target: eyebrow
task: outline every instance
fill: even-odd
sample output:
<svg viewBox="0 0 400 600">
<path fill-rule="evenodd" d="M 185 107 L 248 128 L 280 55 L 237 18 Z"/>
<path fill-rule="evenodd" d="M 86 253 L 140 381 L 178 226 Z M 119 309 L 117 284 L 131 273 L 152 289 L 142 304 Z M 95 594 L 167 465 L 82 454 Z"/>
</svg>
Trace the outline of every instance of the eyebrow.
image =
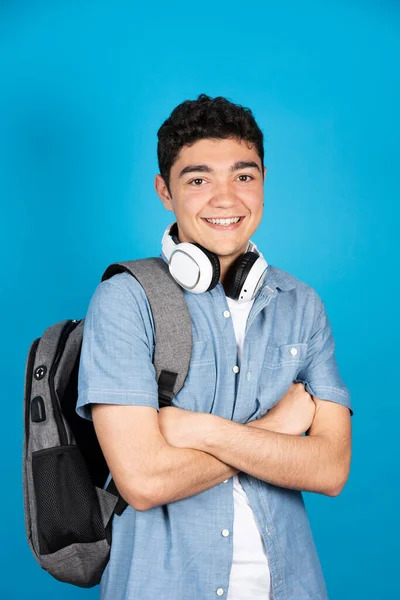
<svg viewBox="0 0 400 600">
<path fill-rule="evenodd" d="M 198 165 L 189 165 L 185 167 L 180 171 L 179 176 L 180 177 L 187 173 L 196 172 L 201 172 L 212 173 L 214 172 L 211 166 L 204 164 Z M 230 167 L 229 171 L 232 172 L 243 169 L 248 168 L 254 168 L 261 172 L 258 164 L 254 161 L 237 161 Z"/>
</svg>

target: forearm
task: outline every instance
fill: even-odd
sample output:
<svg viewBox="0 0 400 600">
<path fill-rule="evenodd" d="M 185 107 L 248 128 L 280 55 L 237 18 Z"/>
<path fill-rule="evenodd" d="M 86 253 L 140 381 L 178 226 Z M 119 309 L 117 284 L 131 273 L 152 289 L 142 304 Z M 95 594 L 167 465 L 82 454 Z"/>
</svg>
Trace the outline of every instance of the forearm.
<svg viewBox="0 0 400 600">
<path fill-rule="evenodd" d="M 211 488 L 238 473 L 240 469 L 235 468 L 224 461 L 209 453 L 198 449 L 176 447 L 168 444 L 159 453 L 153 469 L 153 474 L 151 478 L 152 484 L 149 496 L 151 506 L 159 505 L 189 497 Z M 277 424 L 266 415 L 262 420 L 251 421 L 252 428 L 267 429 L 272 431 L 276 430 Z"/>
<path fill-rule="evenodd" d="M 159 452 L 154 463 L 154 467 L 151 479 L 151 489 L 149 495 L 147 508 L 175 501 L 198 494 L 216 485 L 238 473 L 238 469 L 203 451 L 187 448 L 176 448 L 167 444 Z"/>
<path fill-rule="evenodd" d="M 317 492 L 332 496 L 337 495 L 344 484 L 346 457 L 337 456 L 337 450 L 325 436 L 301 436 L 278 433 L 255 427 L 241 424 L 213 415 L 205 415 L 204 426 L 192 445 L 207 452 L 238 469 L 277 486 L 307 491 Z"/>
<path fill-rule="evenodd" d="M 189 448 L 179 448 L 168 444 L 159 454 L 153 470 L 152 487 L 150 494 L 150 502 L 152 506 L 163 504 L 198 494 L 216 485 L 238 473 L 240 469 L 235 468 L 222 460 L 205 451 Z M 251 422 L 252 428 L 275 430 L 277 424 L 266 415 L 263 420 L 256 420 Z"/>
</svg>

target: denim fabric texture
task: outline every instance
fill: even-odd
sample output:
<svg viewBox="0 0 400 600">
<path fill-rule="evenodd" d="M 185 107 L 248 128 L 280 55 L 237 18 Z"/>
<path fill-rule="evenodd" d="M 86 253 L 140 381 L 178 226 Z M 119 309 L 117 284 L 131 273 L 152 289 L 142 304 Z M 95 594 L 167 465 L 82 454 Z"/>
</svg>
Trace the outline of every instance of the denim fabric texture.
<svg viewBox="0 0 400 600">
<path fill-rule="evenodd" d="M 193 411 L 208 412 L 243 424 L 262 416 L 280 400 L 294 381 L 303 383 L 308 391 L 319 398 L 347 406 L 352 414 L 349 390 L 341 378 L 335 357 L 335 343 L 324 303 L 313 288 L 280 269 L 269 264 L 266 278 L 251 309 L 247 322 L 240 371 L 232 368 L 238 364 L 237 346 L 232 320 L 223 313 L 229 309 L 222 284 L 203 294 L 185 293 L 192 321 L 193 347 L 189 372 L 184 386 L 174 399 L 175 406 Z M 218 597 L 226 597 L 232 560 L 232 536 L 222 536 L 222 531 L 233 527 L 233 491 L 231 479 L 194 496 L 144 511 L 137 511 L 129 506 L 122 515 L 113 517 L 111 555 L 100 585 L 101 600 L 212 600 Z M 78 415 L 91 419 L 90 404 L 97 403 L 149 406 L 158 409 L 158 396 L 152 357 L 154 342 L 154 325 L 149 304 L 141 285 L 128 273 L 119 273 L 98 285 L 90 301 L 85 320 L 78 383 Z M 301 492 L 272 485 L 242 472 L 238 475 L 253 510 L 268 553 L 274 600 L 327 600 L 325 583 Z"/>
</svg>

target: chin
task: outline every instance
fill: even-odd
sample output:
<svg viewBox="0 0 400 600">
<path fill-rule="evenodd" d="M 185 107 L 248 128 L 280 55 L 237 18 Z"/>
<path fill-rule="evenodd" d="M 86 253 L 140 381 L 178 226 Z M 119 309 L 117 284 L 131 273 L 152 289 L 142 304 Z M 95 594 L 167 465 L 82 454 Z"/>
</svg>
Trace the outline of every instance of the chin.
<svg viewBox="0 0 400 600">
<path fill-rule="evenodd" d="M 246 244 L 235 244 L 224 246 L 223 244 L 207 245 L 205 247 L 216 254 L 221 257 L 228 257 L 238 253 L 242 251 L 242 248 L 247 246 L 247 242 Z"/>
</svg>

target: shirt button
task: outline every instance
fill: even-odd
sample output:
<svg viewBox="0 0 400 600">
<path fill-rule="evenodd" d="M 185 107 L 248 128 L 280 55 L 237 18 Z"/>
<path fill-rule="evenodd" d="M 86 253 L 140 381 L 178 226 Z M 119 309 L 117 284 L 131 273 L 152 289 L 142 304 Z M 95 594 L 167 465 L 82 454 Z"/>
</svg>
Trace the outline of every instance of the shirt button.
<svg viewBox="0 0 400 600">
<path fill-rule="evenodd" d="M 230 312 L 227 310 L 226 309 L 223 313 L 223 315 L 225 318 L 229 318 L 230 316 Z"/>
<path fill-rule="evenodd" d="M 291 348 L 290 353 L 293 355 L 291 356 L 295 356 L 297 353 L 297 349 L 295 348 Z"/>
<path fill-rule="evenodd" d="M 227 537 L 229 536 L 229 530 L 225 529 L 221 531 L 222 535 L 222 536 Z"/>
<path fill-rule="evenodd" d="M 235 365 L 232 370 L 233 370 L 234 373 L 238 373 L 239 371 L 239 366 Z"/>
<path fill-rule="evenodd" d="M 223 483 L 227 483 L 228 481 L 228 479 L 227 479 L 223 481 Z"/>
<path fill-rule="evenodd" d="M 216 592 L 218 596 L 222 596 L 224 592 L 225 591 L 221 588 L 218 588 Z"/>
</svg>

